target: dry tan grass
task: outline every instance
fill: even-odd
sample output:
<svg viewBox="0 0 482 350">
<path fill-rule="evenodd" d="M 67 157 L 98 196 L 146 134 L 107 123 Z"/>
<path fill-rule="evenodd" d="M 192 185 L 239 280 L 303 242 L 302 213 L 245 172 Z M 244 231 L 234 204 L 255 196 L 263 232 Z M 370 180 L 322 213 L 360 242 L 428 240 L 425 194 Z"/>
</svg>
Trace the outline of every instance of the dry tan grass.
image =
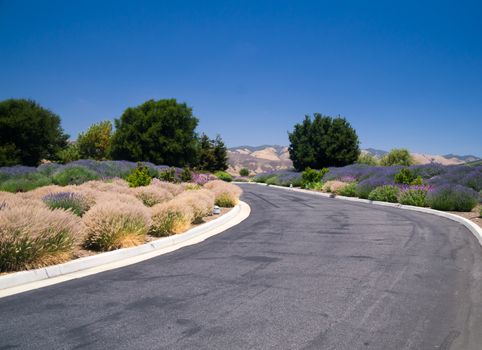
<svg viewBox="0 0 482 350">
<path fill-rule="evenodd" d="M 334 193 L 338 194 L 340 190 L 341 190 L 347 186 L 349 184 L 348 183 L 336 180 L 330 180 L 325 183 L 322 188 L 322 191 L 327 192 Z"/>
<path fill-rule="evenodd" d="M 127 202 L 112 198 L 98 203 L 87 212 L 82 219 L 86 228 L 86 234 L 87 236 L 85 245 L 91 249 L 105 251 L 134 246 L 143 243 L 151 225 L 151 221 L 148 210 L 136 199 L 137 203 Z M 126 196 L 118 193 L 117 197 Z"/>
<path fill-rule="evenodd" d="M 136 198 L 140 199 L 145 205 L 151 207 L 157 204 L 161 203 L 166 202 L 174 198 L 173 194 L 165 189 L 157 186 L 153 186 L 145 186 L 132 189 L 133 193 L 135 194 Z"/>
<path fill-rule="evenodd" d="M 29 202 L 19 202 L 14 206 L 8 206 L 0 210 L 0 271 L 12 271 L 24 269 L 36 268 L 68 260 L 71 256 L 75 244 L 83 240 L 83 225 L 78 217 L 70 212 L 59 209 L 51 210 L 36 201 Z"/>
<path fill-rule="evenodd" d="M 151 208 L 151 213 L 152 223 L 150 233 L 154 236 L 166 236 L 183 232 L 189 228 L 194 217 L 194 213 L 190 206 L 186 205 L 183 201 L 175 200 L 168 201 L 170 202 L 158 204 Z"/>
<path fill-rule="evenodd" d="M 211 181 L 204 185 L 204 188 L 211 190 L 215 196 L 215 203 L 221 207 L 233 207 L 239 202 L 239 198 L 242 192 L 241 188 L 235 185 L 219 180 Z"/>
<path fill-rule="evenodd" d="M 183 192 L 184 190 L 183 186 L 180 184 L 174 184 L 169 182 L 163 181 L 161 181 L 157 179 L 153 179 L 151 183 L 151 186 L 159 187 L 168 191 L 174 196 L 176 196 Z"/>
<path fill-rule="evenodd" d="M 201 223 L 203 218 L 212 214 L 213 209 L 215 200 L 214 192 L 206 189 L 201 189 L 199 190 L 191 190 L 184 192 L 177 196 L 174 200 L 178 202 L 182 206 L 189 206 L 193 214 L 192 223 L 197 224 Z"/>
</svg>

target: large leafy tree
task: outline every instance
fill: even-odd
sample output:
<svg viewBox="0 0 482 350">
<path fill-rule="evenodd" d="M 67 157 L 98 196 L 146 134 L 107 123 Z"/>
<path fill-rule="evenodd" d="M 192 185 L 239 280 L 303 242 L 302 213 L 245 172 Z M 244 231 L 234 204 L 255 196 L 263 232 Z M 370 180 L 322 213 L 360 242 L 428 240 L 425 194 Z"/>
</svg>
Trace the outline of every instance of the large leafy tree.
<svg viewBox="0 0 482 350">
<path fill-rule="evenodd" d="M 192 109 L 184 103 L 179 103 L 174 99 L 164 99 L 162 100 L 150 100 L 136 107 L 126 109 L 120 118 L 115 120 L 116 130 L 113 136 L 111 146 L 111 154 L 113 159 L 137 161 L 149 161 L 154 163 L 181 167 L 196 164 L 198 155 L 198 142 L 195 130 L 199 120 L 192 115 Z"/>
<path fill-rule="evenodd" d="M 409 166 L 414 164 L 415 163 L 413 158 L 410 153 L 407 149 L 402 148 L 400 149 L 393 149 L 388 153 L 383 156 L 380 162 L 381 165 L 386 166 L 400 165 L 405 166 Z"/>
<path fill-rule="evenodd" d="M 209 171 L 213 172 L 221 170 L 226 170 L 228 167 L 228 162 L 227 149 L 223 141 L 218 134 L 215 139 L 209 139 L 208 135 L 202 134 L 199 140 L 199 157 L 198 168 Z"/>
<path fill-rule="evenodd" d="M 296 170 L 303 170 L 308 167 L 316 169 L 331 166 L 343 166 L 354 163 L 357 159 L 360 153 L 358 136 L 350 124 L 345 118 L 339 117 L 334 118 L 315 113 L 312 118 L 307 115 L 302 123 L 296 124 L 293 131 L 289 135 L 290 144 L 289 149 L 290 157 Z"/>
<path fill-rule="evenodd" d="M 91 125 L 89 129 L 84 133 L 79 134 L 76 145 L 78 149 L 81 158 L 87 158 L 99 160 L 104 160 L 109 158 L 112 135 L 112 123 L 109 121 L 104 121 L 97 124 Z"/>
<path fill-rule="evenodd" d="M 38 165 L 42 159 L 55 159 L 58 152 L 67 146 L 68 135 L 64 133 L 60 121 L 60 117 L 49 110 L 42 107 L 34 101 L 25 99 L 10 99 L 0 102 L 0 166 L 19 164 L 33 166 Z"/>
</svg>

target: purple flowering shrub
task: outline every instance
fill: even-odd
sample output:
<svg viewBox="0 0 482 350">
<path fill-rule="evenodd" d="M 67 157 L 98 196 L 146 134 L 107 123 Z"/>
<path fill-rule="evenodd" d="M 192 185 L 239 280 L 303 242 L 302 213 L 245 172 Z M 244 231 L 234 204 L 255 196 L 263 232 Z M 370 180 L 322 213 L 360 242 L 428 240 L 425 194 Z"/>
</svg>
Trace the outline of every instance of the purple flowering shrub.
<svg viewBox="0 0 482 350">
<path fill-rule="evenodd" d="M 78 193 L 70 192 L 58 192 L 56 193 L 52 193 L 47 195 L 42 198 L 43 202 L 51 209 L 58 209 L 71 210 L 75 215 L 82 216 L 90 207 L 88 200 L 85 197 Z"/>
<path fill-rule="evenodd" d="M 277 170 L 273 171 L 267 172 L 260 174 L 253 177 L 253 181 L 263 183 L 265 183 L 282 186 L 288 186 L 291 184 L 294 186 L 300 186 L 302 182 L 302 177 L 301 173 L 293 170 Z"/>
<path fill-rule="evenodd" d="M 479 193 L 470 188 L 459 185 L 454 185 L 448 184 L 443 186 L 435 187 L 427 193 L 427 204 L 433 209 L 449 211 L 471 211 L 476 206 L 479 201 Z"/>
</svg>

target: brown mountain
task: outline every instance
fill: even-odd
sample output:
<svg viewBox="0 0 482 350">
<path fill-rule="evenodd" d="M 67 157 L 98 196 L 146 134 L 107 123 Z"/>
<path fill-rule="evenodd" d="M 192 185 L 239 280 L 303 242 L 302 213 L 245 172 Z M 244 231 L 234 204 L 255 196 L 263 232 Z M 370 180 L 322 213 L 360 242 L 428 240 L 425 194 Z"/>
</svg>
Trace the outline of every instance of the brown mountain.
<svg viewBox="0 0 482 350">
<path fill-rule="evenodd" d="M 228 172 L 238 175 L 241 168 L 247 168 L 253 173 L 260 173 L 273 170 L 280 170 L 292 168 L 292 163 L 289 157 L 288 147 L 276 145 L 264 145 L 256 147 L 248 146 L 241 146 L 228 149 L 229 163 L 229 167 Z M 452 154 L 444 155 L 434 155 L 415 153 L 411 153 L 418 164 L 439 163 L 445 165 L 454 165 L 479 160 L 480 158 L 472 155 L 462 156 Z M 386 151 L 369 148 L 362 150 L 362 152 L 371 154 L 379 159 L 386 153 Z"/>
</svg>

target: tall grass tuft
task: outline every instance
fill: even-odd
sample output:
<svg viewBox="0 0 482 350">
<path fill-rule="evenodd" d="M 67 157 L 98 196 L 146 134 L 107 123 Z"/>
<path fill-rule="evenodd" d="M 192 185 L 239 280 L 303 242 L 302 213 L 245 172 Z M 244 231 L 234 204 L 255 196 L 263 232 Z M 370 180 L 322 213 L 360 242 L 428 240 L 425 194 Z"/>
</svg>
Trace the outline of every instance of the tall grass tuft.
<svg viewBox="0 0 482 350">
<path fill-rule="evenodd" d="M 82 238 L 82 225 L 79 218 L 74 214 L 60 209 L 52 210 L 34 203 L 29 205 L 5 206 L 0 212 L 0 272 L 15 271 L 41 267 L 69 260 L 75 243 Z"/>
<path fill-rule="evenodd" d="M 198 224 L 203 222 L 203 218 L 208 216 L 212 214 L 213 209 L 215 200 L 214 194 L 212 191 L 205 189 L 199 190 L 193 190 L 184 192 L 175 198 L 175 201 L 184 206 L 188 206 L 192 212 L 192 224 Z"/>
<path fill-rule="evenodd" d="M 157 204 L 165 202 L 171 200 L 174 196 L 170 192 L 165 189 L 155 186 L 146 186 L 142 187 L 138 187 L 133 190 L 136 197 L 142 201 L 145 206 L 151 207 Z"/>
<path fill-rule="evenodd" d="M 242 191 L 238 186 L 219 180 L 215 180 L 208 183 L 203 187 L 210 190 L 214 193 L 215 197 L 215 204 L 221 207 L 233 207 L 239 202 L 239 198 L 242 192 Z"/>
<path fill-rule="evenodd" d="M 113 199 L 108 201 L 103 201 L 93 207 L 84 215 L 83 219 L 86 229 L 86 239 L 84 244 L 86 248 L 101 251 L 108 251 L 121 248 L 134 246 L 143 243 L 150 226 L 151 222 L 148 211 L 142 204 L 138 204 L 128 203 Z"/>
<path fill-rule="evenodd" d="M 151 208 L 151 216 L 152 222 L 150 234 L 157 237 L 167 236 L 183 232 L 189 228 L 194 216 L 192 209 L 187 205 L 181 201 L 177 200 L 173 200 L 165 203 L 158 204 Z"/>
</svg>

